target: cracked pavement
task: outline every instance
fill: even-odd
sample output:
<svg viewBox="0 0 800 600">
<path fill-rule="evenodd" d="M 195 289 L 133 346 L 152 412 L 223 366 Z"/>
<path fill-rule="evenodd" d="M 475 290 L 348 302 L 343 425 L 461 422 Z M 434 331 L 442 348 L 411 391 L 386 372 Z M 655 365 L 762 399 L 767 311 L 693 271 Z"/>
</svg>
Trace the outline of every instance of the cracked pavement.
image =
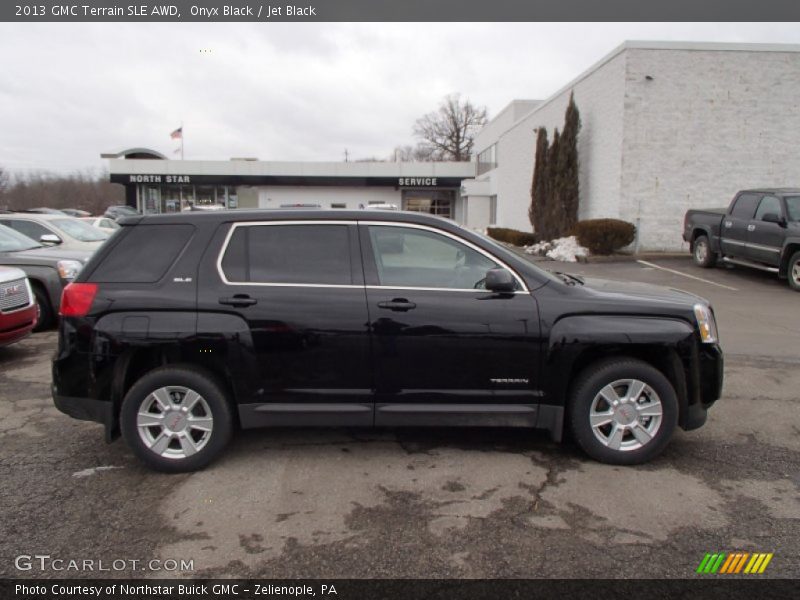
<svg viewBox="0 0 800 600">
<path fill-rule="evenodd" d="M 628 263 L 557 266 L 560 270 L 673 285 L 709 297 L 716 306 L 726 358 L 725 392 L 702 429 L 691 432 L 678 431 L 662 457 L 639 467 L 614 467 L 589 461 L 573 444 L 553 444 L 542 431 L 478 429 L 283 429 L 239 432 L 221 459 L 199 474 L 157 475 L 139 464 L 121 440 L 106 446 L 101 425 L 73 420 L 54 409 L 49 394 L 49 362 L 57 340 L 54 332 L 41 333 L 0 351 L 0 576 L 92 577 L 93 572 L 16 571 L 13 558 L 21 554 L 44 554 L 67 559 L 193 559 L 195 571 L 169 575 L 216 577 L 418 577 L 422 578 L 633 577 L 691 577 L 705 552 L 745 550 L 776 553 L 764 576 L 800 578 L 800 393 L 800 351 L 796 317 L 799 296 L 777 281 L 743 272 L 693 270 L 687 261 L 673 261 L 669 266 L 739 288 L 735 292 Z M 127 570 L 103 576 L 158 577 L 165 573 Z M 763 326 L 769 339 L 752 335 Z"/>
</svg>

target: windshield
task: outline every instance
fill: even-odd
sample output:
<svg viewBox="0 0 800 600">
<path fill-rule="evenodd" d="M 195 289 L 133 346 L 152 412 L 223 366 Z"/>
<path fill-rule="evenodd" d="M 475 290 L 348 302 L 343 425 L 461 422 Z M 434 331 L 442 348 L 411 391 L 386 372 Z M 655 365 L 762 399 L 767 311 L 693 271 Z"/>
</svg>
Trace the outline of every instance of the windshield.
<svg viewBox="0 0 800 600">
<path fill-rule="evenodd" d="M 59 219 L 51 221 L 51 224 L 71 237 L 83 242 L 88 242 L 103 241 L 109 238 L 108 234 L 77 219 L 72 218 L 70 219 Z"/>
<path fill-rule="evenodd" d="M 800 196 L 785 197 L 786 204 L 788 220 L 798 222 L 800 222 Z"/>
<path fill-rule="evenodd" d="M 4 225 L 0 225 L 0 252 L 12 252 L 42 247 L 42 246 L 31 239 L 19 233 Z"/>
</svg>

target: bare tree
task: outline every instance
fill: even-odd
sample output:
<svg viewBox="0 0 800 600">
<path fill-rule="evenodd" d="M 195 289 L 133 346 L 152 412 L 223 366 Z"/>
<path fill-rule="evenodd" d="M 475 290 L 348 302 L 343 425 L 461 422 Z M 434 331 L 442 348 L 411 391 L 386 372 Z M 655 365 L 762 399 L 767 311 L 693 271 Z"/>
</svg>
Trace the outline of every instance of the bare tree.
<svg viewBox="0 0 800 600">
<path fill-rule="evenodd" d="M 431 160 L 431 153 L 429 149 L 421 144 L 415 146 L 409 145 L 396 146 L 390 159 L 393 162 L 418 162 Z"/>
<path fill-rule="evenodd" d="M 452 94 L 445 97 L 437 110 L 427 114 L 416 121 L 413 131 L 415 136 L 421 139 L 419 147 L 422 152 L 428 154 L 430 160 L 470 161 L 473 148 L 474 138 L 477 133 L 488 121 L 486 107 L 475 107 L 469 100 L 462 101 L 459 94 Z"/>
<path fill-rule="evenodd" d="M 2 166 L 0 166 L 0 198 L 8 188 L 9 184 L 9 177 L 8 172 L 4 170 Z"/>
<path fill-rule="evenodd" d="M 58 175 L 46 172 L 30 172 L 16 175 L 13 182 L 8 184 L 6 190 L 2 195 L 2 204 L 17 210 L 39 207 L 64 208 L 78 208 L 100 215 L 108 205 L 125 203 L 124 189 L 121 185 L 111 183 L 106 172 L 85 171 L 64 175 Z"/>
</svg>

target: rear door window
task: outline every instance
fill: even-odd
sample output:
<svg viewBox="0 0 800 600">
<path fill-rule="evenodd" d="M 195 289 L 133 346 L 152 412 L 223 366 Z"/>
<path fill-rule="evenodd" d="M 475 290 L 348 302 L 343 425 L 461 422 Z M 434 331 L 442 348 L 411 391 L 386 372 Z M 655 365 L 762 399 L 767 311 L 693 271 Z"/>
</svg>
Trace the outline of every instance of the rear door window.
<svg viewBox="0 0 800 600">
<path fill-rule="evenodd" d="M 343 224 L 268 224 L 250 225 L 244 224 L 235 227 L 220 264 L 228 283 L 347 285 L 353 284 L 353 279 L 350 248 L 350 226 Z"/>
<path fill-rule="evenodd" d="M 159 281 L 177 259 L 190 240 L 195 229 L 191 224 L 170 224 L 168 225 L 137 225 L 115 245 L 92 274 L 90 280 L 99 283 L 153 283 Z"/>
</svg>

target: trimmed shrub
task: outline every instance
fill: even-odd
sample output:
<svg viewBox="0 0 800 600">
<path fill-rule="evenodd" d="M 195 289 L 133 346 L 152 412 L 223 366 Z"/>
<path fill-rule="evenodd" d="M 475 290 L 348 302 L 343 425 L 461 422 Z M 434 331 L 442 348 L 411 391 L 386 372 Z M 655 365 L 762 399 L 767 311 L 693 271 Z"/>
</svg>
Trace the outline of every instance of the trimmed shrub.
<svg viewBox="0 0 800 600">
<path fill-rule="evenodd" d="M 487 233 L 490 237 L 496 240 L 518 246 L 525 246 L 534 244 L 539 241 L 539 237 L 535 233 L 525 232 L 507 228 L 488 228 Z"/>
<path fill-rule="evenodd" d="M 617 219 L 593 219 L 578 222 L 573 229 L 573 233 L 577 238 L 580 244 L 588 249 L 592 254 L 603 255 L 608 255 L 634 242 L 636 229 L 633 224 Z"/>
</svg>

